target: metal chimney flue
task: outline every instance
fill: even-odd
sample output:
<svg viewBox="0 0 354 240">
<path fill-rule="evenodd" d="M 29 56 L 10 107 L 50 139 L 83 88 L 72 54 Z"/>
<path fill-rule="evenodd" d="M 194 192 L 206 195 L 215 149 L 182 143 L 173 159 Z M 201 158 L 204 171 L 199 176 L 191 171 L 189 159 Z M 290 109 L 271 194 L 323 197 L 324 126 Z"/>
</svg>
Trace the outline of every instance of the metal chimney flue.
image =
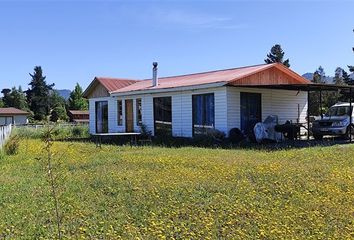
<svg viewBox="0 0 354 240">
<path fill-rule="evenodd" d="M 153 87 L 159 86 L 158 85 L 158 80 L 157 71 L 158 67 L 157 69 L 158 64 L 157 62 L 153 62 L 153 72 L 152 83 Z"/>
</svg>

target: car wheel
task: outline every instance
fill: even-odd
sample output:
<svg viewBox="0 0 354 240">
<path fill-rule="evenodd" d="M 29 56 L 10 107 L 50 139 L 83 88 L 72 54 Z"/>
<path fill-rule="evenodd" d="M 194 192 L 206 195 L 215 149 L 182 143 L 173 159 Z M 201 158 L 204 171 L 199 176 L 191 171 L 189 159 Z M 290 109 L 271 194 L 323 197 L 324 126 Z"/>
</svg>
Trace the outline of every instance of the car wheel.
<svg viewBox="0 0 354 240">
<path fill-rule="evenodd" d="M 319 134 L 314 134 L 313 136 L 315 140 L 322 140 L 323 139 L 323 135 Z"/>
<path fill-rule="evenodd" d="M 353 140 L 354 138 L 354 127 L 352 124 L 351 129 L 351 133 L 350 130 L 350 126 L 347 127 L 347 130 L 345 135 L 343 136 L 347 139 L 350 139 L 350 133 Z"/>
</svg>

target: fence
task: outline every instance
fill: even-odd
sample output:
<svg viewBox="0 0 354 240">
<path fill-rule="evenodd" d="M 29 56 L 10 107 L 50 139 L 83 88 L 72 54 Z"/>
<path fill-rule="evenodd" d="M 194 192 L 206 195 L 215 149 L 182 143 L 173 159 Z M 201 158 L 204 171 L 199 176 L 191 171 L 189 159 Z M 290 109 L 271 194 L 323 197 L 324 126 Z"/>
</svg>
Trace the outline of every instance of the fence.
<svg viewBox="0 0 354 240">
<path fill-rule="evenodd" d="M 2 148 L 6 141 L 10 136 L 12 129 L 12 125 L 10 124 L 11 125 L 0 126 L 0 148 Z"/>
</svg>

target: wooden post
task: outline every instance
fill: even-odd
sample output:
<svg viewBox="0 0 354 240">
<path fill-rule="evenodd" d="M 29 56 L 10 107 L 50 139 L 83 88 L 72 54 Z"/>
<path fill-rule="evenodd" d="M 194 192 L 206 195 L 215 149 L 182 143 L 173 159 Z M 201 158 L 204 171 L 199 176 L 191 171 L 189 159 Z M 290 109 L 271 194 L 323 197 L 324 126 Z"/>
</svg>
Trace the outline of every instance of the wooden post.
<svg viewBox="0 0 354 240">
<path fill-rule="evenodd" d="M 319 101 L 320 110 L 320 114 L 322 120 L 323 119 L 322 106 L 322 89 L 320 88 L 319 94 L 320 93 L 319 99 L 320 103 Z"/>
<path fill-rule="evenodd" d="M 351 144 L 352 140 L 352 89 L 353 88 L 349 87 L 349 95 L 350 111 L 350 117 L 349 132 L 349 141 Z"/>
</svg>

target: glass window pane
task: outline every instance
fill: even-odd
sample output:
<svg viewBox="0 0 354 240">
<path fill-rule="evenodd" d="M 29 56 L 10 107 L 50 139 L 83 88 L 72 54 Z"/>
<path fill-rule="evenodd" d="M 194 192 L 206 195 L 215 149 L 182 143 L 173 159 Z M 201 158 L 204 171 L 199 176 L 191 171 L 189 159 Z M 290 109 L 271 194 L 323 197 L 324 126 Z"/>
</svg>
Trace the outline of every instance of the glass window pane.
<svg viewBox="0 0 354 240">
<path fill-rule="evenodd" d="M 117 116 L 118 124 L 119 126 L 123 125 L 123 113 L 122 100 L 118 100 L 117 103 Z"/>
<path fill-rule="evenodd" d="M 139 127 L 142 123 L 142 104 L 141 99 L 136 99 L 136 114 L 137 124 Z"/>
<path fill-rule="evenodd" d="M 215 113 L 214 98 L 214 94 L 203 94 L 199 95 L 193 95 L 192 99 L 193 113 L 193 132 L 195 135 L 202 134 L 206 134 L 210 129 L 214 129 L 214 117 Z"/>
<path fill-rule="evenodd" d="M 154 98 L 154 115 L 155 135 L 163 135 L 165 134 L 172 135 L 172 98 L 170 97 L 157 97 L 159 98 Z"/>
</svg>

